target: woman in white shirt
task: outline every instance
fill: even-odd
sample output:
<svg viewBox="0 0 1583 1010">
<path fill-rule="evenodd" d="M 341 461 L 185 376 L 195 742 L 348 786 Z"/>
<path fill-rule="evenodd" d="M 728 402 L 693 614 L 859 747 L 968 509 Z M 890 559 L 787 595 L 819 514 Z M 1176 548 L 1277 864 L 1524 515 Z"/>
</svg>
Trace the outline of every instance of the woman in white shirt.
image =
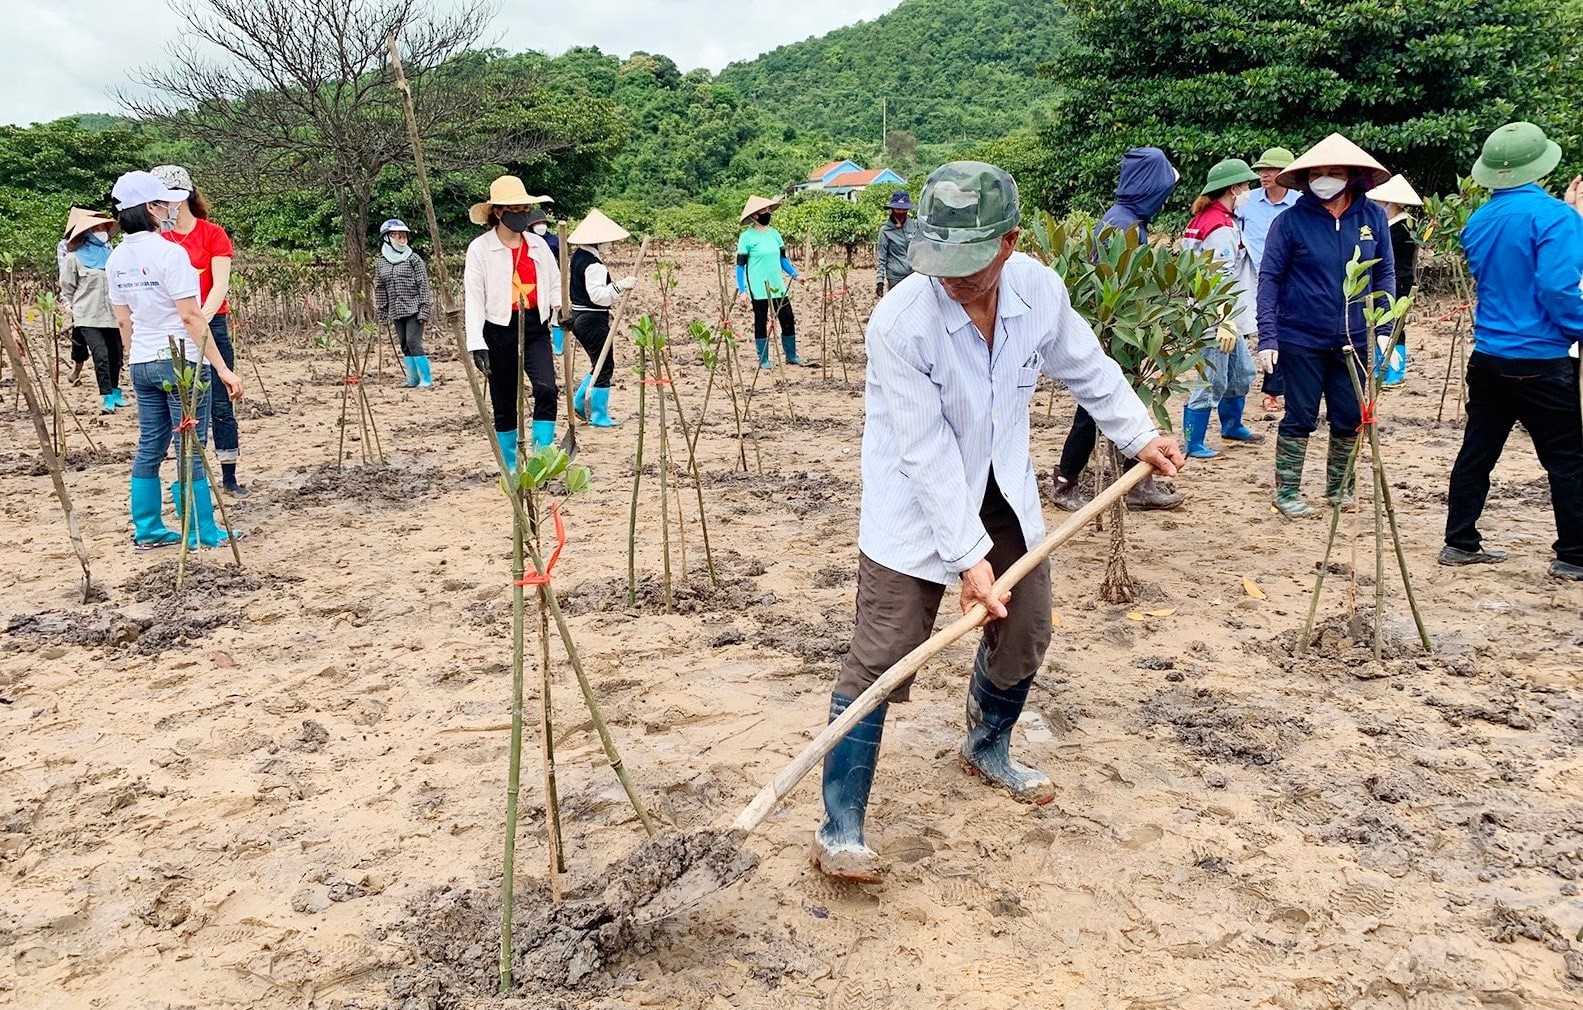
<svg viewBox="0 0 1583 1010">
<path fill-rule="evenodd" d="M 137 401 L 140 435 L 132 467 L 130 496 L 135 548 L 141 551 L 178 543 L 181 535 L 164 526 L 159 470 L 173 437 L 183 423 L 180 396 L 171 357 L 171 339 L 178 338 L 189 366 L 198 369 L 200 385 L 194 419 L 194 436 L 201 445 L 208 437 L 209 397 L 219 391 L 235 400 L 242 396 L 242 383 L 215 347 L 198 300 L 200 278 L 181 247 L 163 239 L 161 233 L 174 225 L 179 207 L 189 194 L 169 189 L 149 172 L 131 172 L 119 177 L 112 191 L 124 239 L 111 254 L 106 265 L 110 299 L 130 368 Z M 214 521 L 212 493 L 201 460 L 193 454 L 193 521 L 188 546 L 219 546 L 240 533 L 218 529 Z M 182 505 L 179 485 L 172 485 L 172 499 L 180 516 Z M 210 370 L 224 389 L 213 390 Z M 200 367 L 200 353 L 210 367 Z"/>
<path fill-rule="evenodd" d="M 496 438 L 508 466 L 514 468 L 518 452 L 518 394 L 521 374 L 526 372 L 532 389 L 532 444 L 534 450 L 553 443 L 559 395 L 550 332 L 550 317 L 560 309 L 560 268 L 544 239 L 529 231 L 532 206 L 549 198 L 529 195 L 518 177 L 503 176 L 491 182 L 489 198 L 471 207 L 469 217 L 476 224 L 489 226 L 467 249 L 464 271 L 466 345 L 486 375 L 491 399 Z M 519 324 L 526 343 L 519 363 Z"/>
</svg>

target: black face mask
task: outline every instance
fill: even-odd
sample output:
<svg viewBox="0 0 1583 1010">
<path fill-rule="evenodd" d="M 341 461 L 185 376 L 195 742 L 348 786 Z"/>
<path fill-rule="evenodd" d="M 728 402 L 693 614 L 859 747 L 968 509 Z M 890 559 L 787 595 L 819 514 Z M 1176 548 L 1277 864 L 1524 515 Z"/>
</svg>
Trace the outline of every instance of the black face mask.
<svg viewBox="0 0 1583 1010">
<path fill-rule="evenodd" d="M 766 226 L 770 224 L 771 218 L 771 212 L 762 212 L 754 216 L 754 220 L 757 224 Z"/>
<path fill-rule="evenodd" d="M 530 212 L 523 211 L 515 212 L 501 212 L 500 217 L 501 223 L 511 231 L 520 234 L 528 231 L 530 226 L 529 222 Z"/>
</svg>

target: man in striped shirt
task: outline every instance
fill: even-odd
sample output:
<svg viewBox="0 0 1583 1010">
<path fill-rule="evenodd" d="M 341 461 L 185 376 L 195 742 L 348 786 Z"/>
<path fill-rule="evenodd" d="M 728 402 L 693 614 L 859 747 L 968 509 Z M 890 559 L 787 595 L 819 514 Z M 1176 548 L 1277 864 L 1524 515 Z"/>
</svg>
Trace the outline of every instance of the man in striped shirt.
<svg viewBox="0 0 1583 1010">
<path fill-rule="evenodd" d="M 1016 250 L 1020 217 L 1018 190 L 1009 173 L 981 162 L 953 162 L 932 174 L 919 201 L 919 235 L 908 254 L 915 273 L 894 287 L 869 320 L 856 628 L 830 699 L 832 720 L 894 663 L 929 637 L 948 582 L 960 579 L 963 612 L 982 602 L 991 614 L 973 665 L 967 703 L 967 734 L 958 756 L 964 768 L 1025 802 L 1047 803 L 1055 793 L 1047 776 L 1010 759 L 1009 739 L 1051 637 L 1049 566 L 1043 562 L 1010 594 L 992 598 L 991 583 L 1045 533 L 1029 443 L 1029 405 L 1040 374 L 1063 381 L 1125 456 L 1141 459 L 1171 477 L 1184 460 L 1178 443 L 1160 435 L 1138 397 L 1070 303 L 1065 284 L 1054 272 Z M 877 857 L 864 843 L 863 825 L 888 703 L 858 723 L 827 757 L 822 781 L 826 818 L 815 837 L 814 862 L 827 875 L 869 883 L 882 879 Z M 907 685 L 889 699 L 907 701 Z"/>
</svg>

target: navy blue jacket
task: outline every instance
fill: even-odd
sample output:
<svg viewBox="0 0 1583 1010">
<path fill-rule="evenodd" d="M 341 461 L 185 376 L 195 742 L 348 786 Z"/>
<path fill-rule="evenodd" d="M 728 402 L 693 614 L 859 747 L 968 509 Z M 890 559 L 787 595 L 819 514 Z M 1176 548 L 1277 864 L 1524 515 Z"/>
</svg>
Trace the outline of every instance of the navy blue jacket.
<svg viewBox="0 0 1583 1010">
<path fill-rule="evenodd" d="M 1142 243 L 1148 240 L 1147 225 L 1159 213 L 1177 183 L 1178 175 L 1163 152 L 1158 147 L 1140 147 L 1128 150 L 1123 156 L 1116 193 L 1116 200 L 1096 224 L 1095 239 L 1107 227 L 1123 230 L 1136 226 Z"/>
<path fill-rule="evenodd" d="M 1348 308 L 1343 288 L 1347 264 L 1358 249 L 1362 260 L 1380 260 L 1372 269 L 1371 290 L 1395 294 L 1395 268 L 1388 221 L 1382 208 L 1355 190 L 1351 205 L 1338 220 L 1314 196 L 1304 195 L 1274 222 L 1269 233 L 1259 274 L 1257 306 L 1259 350 L 1278 349 L 1278 344 L 1316 349 L 1342 349 L 1350 332 L 1354 346 L 1362 349 L 1369 343 L 1361 303 L 1355 302 Z"/>
</svg>

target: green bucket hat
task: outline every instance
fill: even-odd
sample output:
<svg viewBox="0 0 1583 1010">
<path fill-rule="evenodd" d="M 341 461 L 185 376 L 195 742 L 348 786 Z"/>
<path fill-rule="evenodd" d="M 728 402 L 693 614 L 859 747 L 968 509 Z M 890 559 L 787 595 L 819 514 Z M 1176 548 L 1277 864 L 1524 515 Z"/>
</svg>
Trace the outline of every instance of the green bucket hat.
<svg viewBox="0 0 1583 1010">
<path fill-rule="evenodd" d="M 1020 200 L 1017 186 L 1011 175 L 997 166 L 977 161 L 954 161 L 941 166 L 930 175 L 916 204 L 920 235 L 909 247 L 908 258 L 913 270 L 928 276 L 951 278 L 970 276 L 986 268 L 996 256 L 1000 239 L 1020 224 Z"/>
<path fill-rule="evenodd" d="M 1201 195 L 1206 195 L 1229 188 L 1240 183 L 1259 182 L 1259 177 L 1244 160 L 1233 158 L 1220 161 L 1210 169 L 1204 188 L 1200 191 Z"/>
<path fill-rule="evenodd" d="M 1474 165 L 1472 175 L 1476 182 L 1492 190 L 1508 189 L 1534 182 L 1550 174 L 1562 160 L 1562 151 L 1558 144 L 1548 139 L 1543 130 L 1535 124 L 1520 121 L 1505 125 L 1493 132 L 1483 145 L 1481 156 Z"/>
<path fill-rule="evenodd" d="M 1273 147 L 1263 152 L 1257 161 L 1251 166 L 1253 170 L 1266 169 L 1276 169 L 1283 170 L 1290 166 L 1295 159 L 1295 155 L 1290 150 L 1280 147 Z"/>
</svg>

